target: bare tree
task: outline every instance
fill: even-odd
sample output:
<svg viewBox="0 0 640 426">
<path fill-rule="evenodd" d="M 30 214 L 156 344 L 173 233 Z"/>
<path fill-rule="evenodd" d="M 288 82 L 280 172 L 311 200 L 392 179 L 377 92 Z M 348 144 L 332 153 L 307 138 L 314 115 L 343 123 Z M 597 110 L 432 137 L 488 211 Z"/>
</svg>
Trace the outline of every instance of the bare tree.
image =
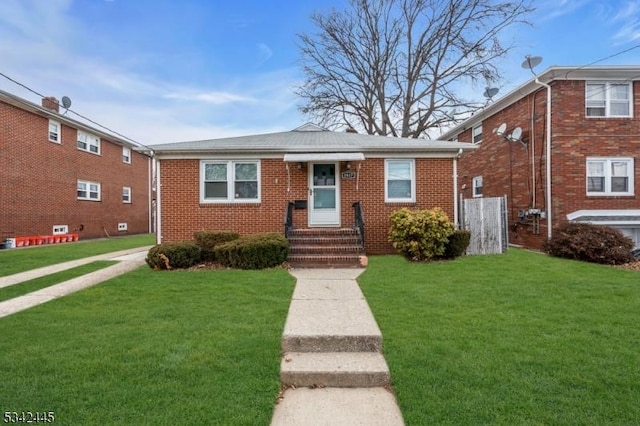
<svg viewBox="0 0 640 426">
<path fill-rule="evenodd" d="M 350 6 L 344 11 L 333 10 L 327 14 L 315 13 L 310 17 L 319 32 L 299 35 L 305 82 L 297 91 L 305 102 L 300 111 L 319 119 L 323 125 L 346 125 L 373 134 L 412 137 L 428 136 L 427 130 L 455 121 L 452 110 L 462 115 L 482 106 L 477 102 L 466 100 L 455 91 L 463 81 L 488 83 L 497 81 L 502 77 L 495 61 L 505 56 L 513 46 L 503 44 L 500 39 L 506 29 L 518 23 L 526 23 L 525 16 L 533 10 L 522 1 L 470 0 L 350 0 Z"/>
</svg>

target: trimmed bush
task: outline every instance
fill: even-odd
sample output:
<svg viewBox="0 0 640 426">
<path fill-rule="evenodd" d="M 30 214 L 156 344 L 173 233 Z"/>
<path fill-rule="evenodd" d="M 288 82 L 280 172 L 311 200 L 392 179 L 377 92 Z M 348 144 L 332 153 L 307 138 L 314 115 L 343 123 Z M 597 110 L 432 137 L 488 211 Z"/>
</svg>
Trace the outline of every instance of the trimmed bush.
<svg viewBox="0 0 640 426">
<path fill-rule="evenodd" d="M 445 251 L 443 257 L 447 259 L 453 259 L 464 255 L 470 243 L 470 237 L 471 235 L 469 231 L 455 230 L 453 234 L 450 235 L 447 243 L 445 247 Z"/>
<path fill-rule="evenodd" d="M 455 228 L 446 215 L 440 208 L 429 210 L 411 210 L 403 208 L 390 215 L 391 227 L 389 233 L 389 241 L 393 246 L 397 250 L 407 258 L 416 261 L 429 260 L 444 255 L 449 236 L 454 232 Z"/>
<path fill-rule="evenodd" d="M 565 258 L 589 262 L 612 265 L 629 263 L 634 260 L 631 251 L 634 243 L 618 230 L 614 228 L 583 223 L 573 223 L 569 222 L 556 229 L 552 238 L 546 243 L 545 250 L 549 255 Z"/>
<path fill-rule="evenodd" d="M 216 261 L 214 248 L 218 245 L 226 242 L 235 240 L 239 238 L 239 234 L 234 232 L 204 231 L 198 231 L 193 234 L 195 242 L 195 244 L 199 246 L 201 250 L 201 260 L 206 261 Z"/>
<path fill-rule="evenodd" d="M 285 262 L 289 252 L 289 243 L 283 235 L 275 233 L 266 233 L 240 237 L 239 239 L 220 244 L 214 248 L 215 256 L 218 262 L 227 267 L 243 269 L 263 269 L 277 266 Z"/>
<path fill-rule="evenodd" d="M 200 259 L 200 248 L 195 244 L 191 242 L 182 242 L 180 243 L 165 243 L 156 245 L 150 249 L 145 260 L 150 267 L 155 270 L 168 270 L 173 269 L 188 268 L 198 263 Z"/>
</svg>

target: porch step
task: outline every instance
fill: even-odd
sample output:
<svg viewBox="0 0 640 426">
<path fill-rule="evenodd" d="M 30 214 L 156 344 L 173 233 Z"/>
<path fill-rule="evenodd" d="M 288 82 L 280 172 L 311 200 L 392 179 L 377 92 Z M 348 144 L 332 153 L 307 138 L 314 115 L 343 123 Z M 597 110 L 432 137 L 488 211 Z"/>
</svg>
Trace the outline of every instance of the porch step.
<svg viewBox="0 0 640 426">
<path fill-rule="evenodd" d="M 377 352 L 339 352 L 305 353 L 286 353 L 281 362 L 281 381 L 283 385 L 288 386 L 293 385 L 297 387 L 307 386 L 322 387 L 380 387 L 388 385 L 390 380 L 389 370 L 383 355 Z"/>
<path fill-rule="evenodd" d="M 361 267 L 364 250 L 356 230 L 349 228 L 302 228 L 292 230 L 289 236 L 290 251 L 288 262 L 294 267 Z"/>
</svg>

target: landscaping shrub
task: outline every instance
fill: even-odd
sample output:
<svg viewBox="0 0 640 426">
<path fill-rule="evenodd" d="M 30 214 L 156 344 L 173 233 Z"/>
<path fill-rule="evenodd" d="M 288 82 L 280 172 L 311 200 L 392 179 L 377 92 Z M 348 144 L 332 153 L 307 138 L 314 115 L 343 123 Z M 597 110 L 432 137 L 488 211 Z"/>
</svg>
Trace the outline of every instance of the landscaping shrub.
<svg viewBox="0 0 640 426">
<path fill-rule="evenodd" d="M 187 268 L 192 266 L 198 263 L 200 259 L 200 248 L 192 242 L 182 242 L 180 243 L 165 243 L 156 245 L 150 249 L 145 261 L 151 268 L 157 270 Z"/>
<path fill-rule="evenodd" d="M 573 223 L 569 222 L 556 229 L 552 238 L 546 243 L 545 251 L 553 256 L 589 262 L 612 265 L 628 263 L 634 260 L 631 252 L 634 243 L 618 230 L 614 228 L 583 223 Z"/>
<path fill-rule="evenodd" d="M 439 208 L 428 210 L 410 210 L 406 208 L 402 208 L 391 215 L 390 219 L 392 224 L 389 233 L 389 240 L 399 252 L 409 259 L 417 261 L 427 260 L 444 255 L 449 238 L 455 229 L 445 213 Z"/>
<path fill-rule="evenodd" d="M 239 238 L 239 234 L 234 232 L 206 231 L 198 231 L 193 234 L 195 242 L 201 249 L 201 260 L 206 261 L 216 261 L 214 248 L 218 245 L 230 241 L 232 241 Z"/>
<path fill-rule="evenodd" d="M 283 263 L 287 258 L 289 251 L 289 243 L 283 235 L 275 233 L 267 233 L 241 237 L 238 239 L 217 245 L 214 249 L 216 259 L 223 265 L 231 268 L 248 269 L 263 269 L 277 266 Z"/>
<path fill-rule="evenodd" d="M 442 257 L 448 259 L 453 259 L 464 255 L 470 243 L 470 237 L 471 235 L 469 231 L 455 230 L 449 237 L 448 241 L 445 247 L 445 251 Z"/>
</svg>

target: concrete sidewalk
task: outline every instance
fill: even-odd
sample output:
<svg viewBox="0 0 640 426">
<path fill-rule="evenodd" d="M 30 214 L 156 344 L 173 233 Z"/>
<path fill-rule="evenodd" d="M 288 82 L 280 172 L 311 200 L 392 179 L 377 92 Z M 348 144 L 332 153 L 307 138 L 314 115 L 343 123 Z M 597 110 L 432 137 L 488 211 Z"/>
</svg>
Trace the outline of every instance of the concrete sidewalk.
<svg viewBox="0 0 640 426">
<path fill-rule="evenodd" d="M 104 254 L 62 263 L 0 278 L 0 288 L 48 275 L 100 260 L 107 260 L 118 261 L 118 263 L 82 276 L 50 286 L 28 294 L 0 302 L 0 318 L 29 308 L 94 285 L 137 268 L 145 264 L 145 258 L 151 246 L 148 246 Z"/>
<path fill-rule="evenodd" d="M 285 389 L 275 408 L 271 426 L 296 425 L 404 425 L 403 418 L 393 394 L 389 391 L 390 379 L 388 367 L 382 353 L 382 334 L 355 279 L 364 269 L 295 269 L 290 272 L 297 280 L 282 338 L 281 382 Z"/>
</svg>

